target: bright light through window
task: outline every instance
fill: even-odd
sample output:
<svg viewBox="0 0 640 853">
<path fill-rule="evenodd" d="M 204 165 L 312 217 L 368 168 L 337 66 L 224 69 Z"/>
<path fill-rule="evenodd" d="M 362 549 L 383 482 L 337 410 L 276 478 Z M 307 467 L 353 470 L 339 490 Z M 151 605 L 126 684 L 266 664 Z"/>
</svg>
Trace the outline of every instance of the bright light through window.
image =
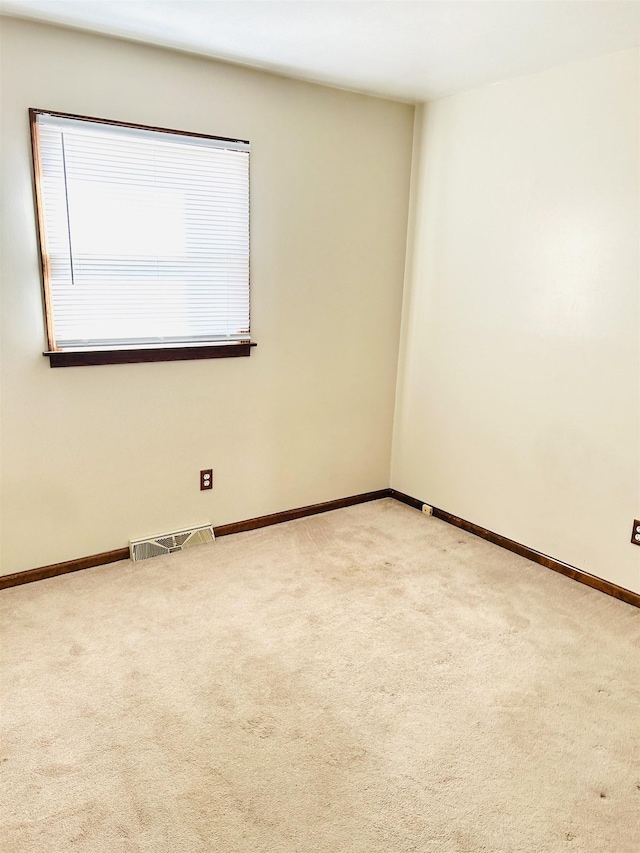
<svg viewBox="0 0 640 853">
<path fill-rule="evenodd" d="M 32 111 L 39 210 L 50 350 L 198 345 L 249 339 L 249 144 L 245 142 L 190 135 Z"/>
</svg>

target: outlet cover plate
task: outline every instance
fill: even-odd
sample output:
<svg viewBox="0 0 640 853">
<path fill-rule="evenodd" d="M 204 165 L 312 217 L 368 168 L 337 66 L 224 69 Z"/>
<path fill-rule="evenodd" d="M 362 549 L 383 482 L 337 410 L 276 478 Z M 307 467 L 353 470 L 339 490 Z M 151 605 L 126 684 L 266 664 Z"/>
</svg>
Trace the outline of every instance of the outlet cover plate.
<svg viewBox="0 0 640 853">
<path fill-rule="evenodd" d="M 640 520 L 635 519 L 633 523 L 633 529 L 631 537 L 631 543 L 636 545 L 640 545 Z"/>
</svg>

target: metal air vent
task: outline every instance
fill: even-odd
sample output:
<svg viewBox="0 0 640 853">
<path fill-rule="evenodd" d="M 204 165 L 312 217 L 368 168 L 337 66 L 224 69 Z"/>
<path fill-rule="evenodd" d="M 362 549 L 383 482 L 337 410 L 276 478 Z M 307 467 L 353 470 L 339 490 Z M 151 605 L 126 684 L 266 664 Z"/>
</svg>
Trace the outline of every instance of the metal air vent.
<svg viewBox="0 0 640 853">
<path fill-rule="evenodd" d="M 204 526 L 162 534 L 149 538 L 130 541 L 130 558 L 134 561 L 142 560 L 175 552 L 198 545 L 212 543 L 215 537 L 212 525 Z"/>
</svg>

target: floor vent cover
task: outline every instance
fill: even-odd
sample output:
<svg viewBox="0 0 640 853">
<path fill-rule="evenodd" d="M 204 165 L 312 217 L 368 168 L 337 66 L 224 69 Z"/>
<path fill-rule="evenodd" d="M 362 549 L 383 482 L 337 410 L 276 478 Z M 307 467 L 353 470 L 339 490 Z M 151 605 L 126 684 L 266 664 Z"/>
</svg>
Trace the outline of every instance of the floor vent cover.
<svg viewBox="0 0 640 853">
<path fill-rule="evenodd" d="M 199 527 L 167 533 L 145 539 L 131 540 L 129 544 L 130 550 L 130 558 L 135 561 L 146 559 L 179 551 L 198 545 L 214 542 L 214 532 L 211 524 Z"/>
</svg>

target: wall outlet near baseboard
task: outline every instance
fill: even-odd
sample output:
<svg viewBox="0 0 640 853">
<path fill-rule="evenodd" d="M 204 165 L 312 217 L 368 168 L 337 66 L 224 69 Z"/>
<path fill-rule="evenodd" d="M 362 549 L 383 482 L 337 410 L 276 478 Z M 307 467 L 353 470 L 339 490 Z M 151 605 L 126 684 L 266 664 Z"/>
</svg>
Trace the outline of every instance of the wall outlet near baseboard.
<svg viewBox="0 0 640 853">
<path fill-rule="evenodd" d="M 213 487 L 213 473 L 212 469 L 206 469 L 200 471 L 200 490 L 211 490 Z"/>
<path fill-rule="evenodd" d="M 422 513 L 426 515 L 431 516 L 433 515 L 433 509 L 434 508 L 429 505 L 425 504 L 423 504 L 421 509 Z"/>
<path fill-rule="evenodd" d="M 640 520 L 635 519 L 633 523 L 633 527 L 631 539 L 631 543 L 636 545 L 640 545 Z"/>
</svg>

